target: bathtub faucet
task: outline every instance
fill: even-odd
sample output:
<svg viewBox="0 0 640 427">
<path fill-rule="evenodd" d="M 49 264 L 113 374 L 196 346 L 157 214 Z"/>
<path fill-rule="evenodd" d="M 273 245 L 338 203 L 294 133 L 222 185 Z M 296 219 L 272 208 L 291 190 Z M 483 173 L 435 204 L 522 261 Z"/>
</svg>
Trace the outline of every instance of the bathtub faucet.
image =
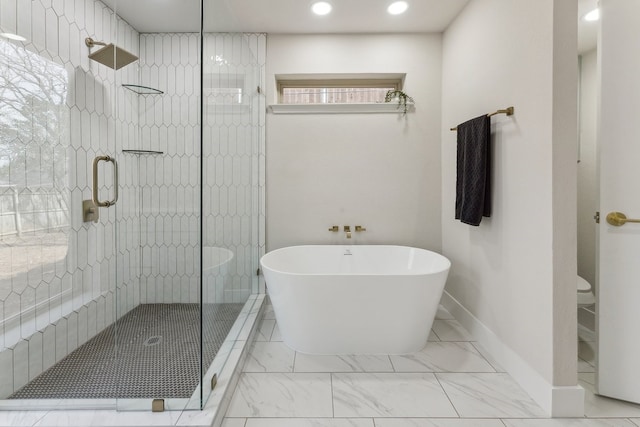
<svg viewBox="0 0 640 427">
<path fill-rule="evenodd" d="M 350 239 L 351 237 L 351 231 L 350 226 L 346 225 L 344 227 L 344 231 L 346 234 L 347 239 Z"/>
</svg>

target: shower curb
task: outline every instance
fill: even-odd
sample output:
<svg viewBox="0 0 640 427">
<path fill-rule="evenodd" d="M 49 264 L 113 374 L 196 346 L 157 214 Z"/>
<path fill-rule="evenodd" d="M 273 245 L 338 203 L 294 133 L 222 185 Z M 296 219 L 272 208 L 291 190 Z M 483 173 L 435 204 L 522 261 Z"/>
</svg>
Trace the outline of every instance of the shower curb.
<svg viewBox="0 0 640 427">
<path fill-rule="evenodd" d="M 258 329 L 259 322 L 264 312 L 266 294 L 253 294 L 247 302 L 254 300 L 253 305 L 236 340 L 227 360 L 217 380 L 217 384 L 202 411 L 184 411 L 175 425 L 180 426 L 205 426 L 220 427 L 223 421 L 232 397 L 235 390 L 251 344 Z"/>
</svg>

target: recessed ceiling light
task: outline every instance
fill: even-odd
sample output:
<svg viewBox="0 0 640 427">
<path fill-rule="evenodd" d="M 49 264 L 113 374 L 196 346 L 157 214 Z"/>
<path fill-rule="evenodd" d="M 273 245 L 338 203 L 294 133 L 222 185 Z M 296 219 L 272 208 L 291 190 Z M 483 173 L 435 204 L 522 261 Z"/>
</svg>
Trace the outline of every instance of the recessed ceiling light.
<svg viewBox="0 0 640 427">
<path fill-rule="evenodd" d="M 318 15 L 326 15 L 330 13 L 332 9 L 332 5 L 329 3 L 324 1 L 320 1 L 312 4 L 311 8 L 313 12 L 314 13 Z"/>
<path fill-rule="evenodd" d="M 16 34 L 10 33 L 0 33 L 0 37 L 2 37 L 8 39 L 19 41 L 26 41 L 27 39 L 23 37 Z"/>
<path fill-rule="evenodd" d="M 583 16 L 583 20 L 588 21 L 586 22 L 591 22 L 599 20 L 600 16 L 600 12 L 598 7 L 589 12 Z"/>
<path fill-rule="evenodd" d="M 398 1 L 393 3 L 388 6 L 387 10 L 389 14 L 396 15 L 404 13 L 408 8 L 408 3 L 404 1 Z"/>
</svg>

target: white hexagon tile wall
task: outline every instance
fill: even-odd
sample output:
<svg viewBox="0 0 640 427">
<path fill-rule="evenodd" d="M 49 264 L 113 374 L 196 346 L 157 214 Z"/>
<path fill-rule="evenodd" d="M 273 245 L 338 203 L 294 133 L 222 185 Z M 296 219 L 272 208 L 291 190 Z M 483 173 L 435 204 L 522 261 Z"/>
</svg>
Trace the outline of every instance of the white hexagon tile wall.
<svg viewBox="0 0 640 427">
<path fill-rule="evenodd" d="M 198 172 L 200 165 L 199 126 L 200 89 L 199 34 L 141 34 L 141 80 L 166 91 L 161 97 L 145 96 L 140 99 L 141 146 L 145 149 L 164 151 L 163 156 L 148 156 L 140 159 L 141 212 L 143 221 L 142 240 L 143 271 L 141 296 L 145 303 L 198 302 L 200 186 Z M 260 201 L 263 197 L 258 189 L 260 181 L 259 153 L 264 145 L 265 101 L 257 88 L 263 84 L 266 43 L 266 34 L 206 34 L 204 38 L 203 181 L 203 246 L 207 248 L 224 248 L 233 254 L 221 275 L 202 291 L 206 302 L 244 302 L 252 292 L 257 292 L 257 277 Z"/>
<path fill-rule="evenodd" d="M 91 161 L 97 155 L 112 154 L 123 146 L 135 143 L 138 118 L 136 109 L 123 107 L 138 100 L 127 99 L 118 83 L 122 80 L 138 82 L 137 66 L 125 68 L 117 73 L 89 59 L 84 39 L 88 37 L 110 41 L 117 38 L 118 45 L 134 54 L 138 53 L 138 33 L 99 1 L 3 0 L 0 4 L 0 32 L 20 35 L 25 41 L 1 39 L 3 79 L 20 75 L 19 88 L 31 92 L 18 120 L 15 115 L 3 114 L 3 129 L 14 129 L 1 135 L 3 150 L 0 177 L 0 205 L 4 213 L 17 211 L 11 192 L 17 192 L 17 204 L 21 213 L 19 234 L 15 214 L 4 215 L 0 240 L 2 271 L 0 278 L 0 324 L 2 328 L 0 347 L 0 371 L 14 373 L 0 376 L 0 397 L 6 397 L 48 368 L 110 324 L 116 316 L 114 299 L 116 287 L 122 288 L 121 315 L 137 303 L 131 296 L 138 285 L 136 276 L 125 271 L 127 265 L 135 265 L 139 258 L 139 247 L 133 239 L 125 239 L 115 254 L 113 242 L 116 230 L 116 212 L 114 208 L 102 209 L 99 223 L 84 223 L 82 217 L 82 200 L 91 198 Z M 118 212 L 119 234 L 123 236 L 137 234 L 136 204 Z M 121 200 L 135 199 L 136 185 L 132 174 L 121 174 Z M 19 99 L 15 89 L 1 84 L 4 91 L 0 108 L 6 113 L 10 103 Z M 100 172 L 101 194 L 114 194 L 110 170 Z M 115 116 L 117 98 L 121 106 Z M 57 76 L 62 79 L 56 83 L 51 83 Z M 64 102 L 56 100 L 64 93 Z M 50 114 L 55 105 L 58 114 Z M 13 145 L 13 152 L 4 149 Z"/>
<path fill-rule="evenodd" d="M 200 102 L 199 34 L 140 34 L 98 0 L 0 0 L 0 32 L 21 35 L 25 41 L 0 39 L 0 123 L 0 327 L 0 372 L 14 374 L 0 375 L 0 399 L 8 396 L 139 304 L 154 302 L 197 302 L 199 297 L 200 151 L 199 106 Z M 239 302 L 259 290 L 255 269 L 264 250 L 264 98 L 256 88 L 264 86 L 265 34 L 209 34 L 205 36 L 205 86 L 203 198 L 203 245 L 228 249 L 234 256 L 213 288 L 204 293 L 209 302 Z M 82 201 L 91 198 L 92 160 L 99 155 L 115 155 L 119 162 L 119 200 L 115 207 L 101 208 L 99 222 L 82 222 Z M 114 43 L 141 58 L 116 72 L 89 59 L 85 37 Z M 101 199 L 114 195 L 113 168 L 102 162 L 98 173 Z M 162 96 L 140 95 L 125 89 L 122 84 L 154 85 L 165 92 Z M 160 150 L 163 155 L 123 155 L 122 149 Z M 19 96 L 29 98 L 20 111 L 9 114 Z M 17 76 L 27 83 L 10 88 L 6 81 Z M 16 220 L 16 206 L 20 206 L 21 220 Z M 18 87 L 31 93 L 18 94 Z"/>
</svg>

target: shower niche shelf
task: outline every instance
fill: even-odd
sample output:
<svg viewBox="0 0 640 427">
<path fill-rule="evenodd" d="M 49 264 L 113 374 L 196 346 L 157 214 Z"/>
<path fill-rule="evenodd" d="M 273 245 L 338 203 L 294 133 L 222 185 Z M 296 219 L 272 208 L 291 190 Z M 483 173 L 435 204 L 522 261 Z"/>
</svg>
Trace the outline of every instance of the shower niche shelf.
<svg viewBox="0 0 640 427">
<path fill-rule="evenodd" d="M 164 92 L 158 89 L 153 88 L 145 86 L 132 84 L 123 84 L 121 85 L 127 89 L 128 89 L 137 94 L 142 95 L 159 95 L 164 93 Z"/>
<path fill-rule="evenodd" d="M 164 154 L 164 152 L 160 151 L 151 150 L 131 149 L 123 149 L 122 152 L 126 154 L 145 155 L 157 155 Z"/>
</svg>

